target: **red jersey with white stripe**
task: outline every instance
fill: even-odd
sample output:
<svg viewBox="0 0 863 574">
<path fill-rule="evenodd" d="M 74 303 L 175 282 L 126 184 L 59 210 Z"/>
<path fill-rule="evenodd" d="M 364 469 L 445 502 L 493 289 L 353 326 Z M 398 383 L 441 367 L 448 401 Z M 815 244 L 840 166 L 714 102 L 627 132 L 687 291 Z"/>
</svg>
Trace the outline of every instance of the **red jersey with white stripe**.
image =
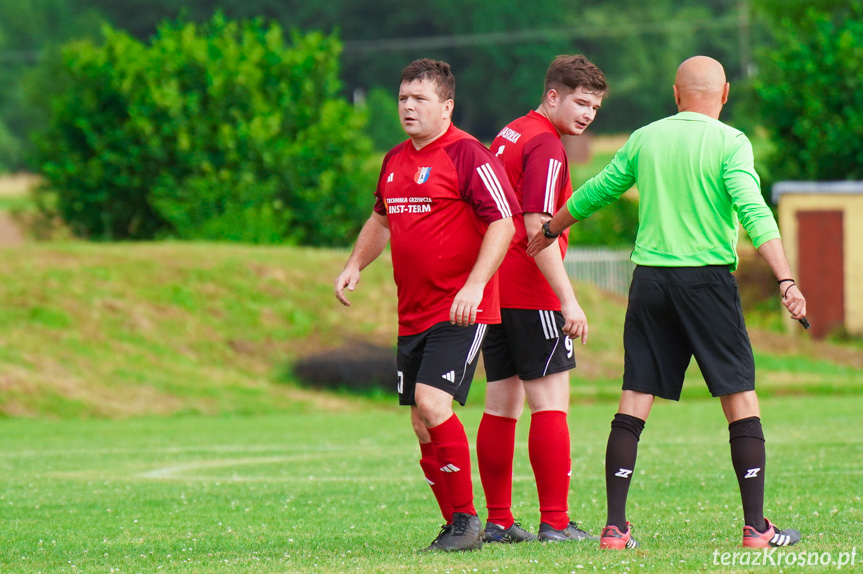
<svg viewBox="0 0 863 574">
<path fill-rule="evenodd" d="M 555 128 L 549 120 L 535 111 L 531 111 L 525 116 L 518 118 L 502 129 L 493 141 L 490 149 L 504 164 L 507 176 L 514 189 L 522 212 L 527 213 L 544 213 L 552 215 L 562 208 L 572 193 L 572 188 L 565 149 Z M 499 270 L 501 281 L 501 307 L 506 308 L 560 311 L 560 302 L 534 260 L 525 253 L 528 239 L 522 216 L 515 219 L 516 232 L 504 261 Z M 558 239 L 561 257 L 565 257 L 569 232 L 568 228 Z"/>
<path fill-rule="evenodd" d="M 482 241 L 489 224 L 520 212 L 517 201 L 502 166 L 482 144 L 465 132 L 452 126 L 443 136 L 417 151 L 409 140 L 392 149 L 384 158 L 376 192 L 375 212 L 387 216 L 390 232 L 394 274 L 398 295 L 399 335 L 410 335 L 423 332 L 436 323 L 449 320 L 450 309 L 455 296 L 464 285 L 477 259 Z M 477 323 L 500 323 L 500 310 L 498 278 L 496 273 L 486 286 L 477 315 Z"/>
</svg>

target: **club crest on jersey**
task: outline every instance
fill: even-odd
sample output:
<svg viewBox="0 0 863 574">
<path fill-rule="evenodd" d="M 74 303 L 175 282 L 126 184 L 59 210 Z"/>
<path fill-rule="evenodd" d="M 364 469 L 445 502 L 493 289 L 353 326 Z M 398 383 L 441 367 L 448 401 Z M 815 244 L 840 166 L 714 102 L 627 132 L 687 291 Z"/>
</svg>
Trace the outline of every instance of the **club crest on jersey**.
<svg viewBox="0 0 863 574">
<path fill-rule="evenodd" d="M 431 169 L 431 167 L 420 167 L 415 175 L 414 180 L 417 184 L 423 184 L 428 180 Z"/>
</svg>

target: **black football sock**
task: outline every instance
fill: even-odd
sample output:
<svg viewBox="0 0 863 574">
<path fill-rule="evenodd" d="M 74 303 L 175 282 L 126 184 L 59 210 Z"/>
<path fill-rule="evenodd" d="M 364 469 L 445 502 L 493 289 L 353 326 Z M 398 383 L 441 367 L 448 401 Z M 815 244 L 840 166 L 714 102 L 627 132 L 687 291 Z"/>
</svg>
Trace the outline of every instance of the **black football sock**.
<svg viewBox="0 0 863 574">
<path fill-rule="evenodd" d="M 618 413 L 613 419 L 606 452 L 606 480 L 608 513 L 607 518 L 607 525 L 614 525 L 623 533 L 627 528 L 625 514 L 626 501 L 631 478 L 635 465 L 639 438 L 645 424 L 644 420 L 629 415 Z"/>
<path fill-rule="evenodd" d="M 764 435 L 759 417 L 750 417 L 729 423 L 730 446 L 732 462 L 736 473 L 741 495 L 745 524 L 754 528 L 760 532 L 766 531 L 767 525 L 763 515 L 763 510 L 766 456 Z"/>
</svg>

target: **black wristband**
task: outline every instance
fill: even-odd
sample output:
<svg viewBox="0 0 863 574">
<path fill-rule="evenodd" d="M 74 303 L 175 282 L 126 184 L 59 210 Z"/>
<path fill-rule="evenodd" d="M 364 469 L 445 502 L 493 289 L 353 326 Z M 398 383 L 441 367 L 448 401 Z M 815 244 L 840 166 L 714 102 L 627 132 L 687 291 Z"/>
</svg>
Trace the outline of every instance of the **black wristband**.
<svg viewBox="0 0 863 574">
<path fill-rule="evenodd" d="M 784 300 L 785 296 L 786 298 L 787 293 L 790 289 L 792 287 L 796 285 L 796 282 L 793 282 L 792 284 L 788 286 L 782 296 Z"/>
<path fill-rule="evenodd" d="M 550 230 L 549 224 L 551 220 L 549 220 L 542 224 L 542 232 L 545 237 L 551 239 L 557 238 L 561 233 L 553 234 Z"/>
<path fill-rule="evenodd" d="M 795 280 L 793 279 L 780 279 L 782 280 L 777 280 L 776 283 L 781 285 L 784 282 L 789 282 L 787 281 L 795 282 Z"/>
</svg>

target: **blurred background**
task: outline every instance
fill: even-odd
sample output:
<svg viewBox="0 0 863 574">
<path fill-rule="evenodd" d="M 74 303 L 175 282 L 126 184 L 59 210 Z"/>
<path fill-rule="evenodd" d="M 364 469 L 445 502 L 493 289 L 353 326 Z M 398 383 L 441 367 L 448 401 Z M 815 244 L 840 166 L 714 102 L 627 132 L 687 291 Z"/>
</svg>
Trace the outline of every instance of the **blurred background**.
<svg viewBox="0 0 863 574">
<path fill-rule="evenodd" d="M 764 195 L 774 208 L 773 183 L 786 180 L 811 182 L 860 180 L 863 172 L 863 0 L 606 0 L 594 2 L 497 0 L 405 2 L 348 0 L 313 3 L 294 0 L 6 0 L 0 4 L 0 244 L 17 247 L 3 251 L 5 308 L 0 319 L 9 331 L 0 344 L 6 412 L 117 412 L 127 405 L 107 388 L 120 383 L 165 397 L 178 380 L 199 377 L 202 366 L 235 361 L 249 381 L 295 381 L 295 361 L 352 339 L 389 346 L 393 341 L 394 310 L 386 260 L 365 309 L 347 316 L 331 302 L 330 285 L 370 210 L 382 154 L 405 137 L 398 124 L 396 95 L 400 70 L 413 59 L 427 57 L 450 61 L 457 79 L 455 122 L 487 143 L 506 123 L 538 106 L 547 64 L 559 53 L 584 53 L 605 72 L 611 90 L 588 133 L 571 143 L 573 184 L 578 185 L 601 170 L 633 129 L 676 112 L 671 88 L 678 63 L 701 53 L 722 61 L 733 88 L 721 119 L 746 132 L 753 142 Z M 814 246 L 805 268 L 818 270 L 798 278 L 805 290 L 830 285 L 819 297 L 830 308 L 811 317 L 820 337 L 857 345 L 863 333 L 861 227 L 863 194 L 846 190 L 830 200 L 834 216 L 802 226 L 793 210 L 780 222 L 795 266 L 799 244 Z M 630 251 L 637 227 L 636 190 L 573 229 L 570 262 L 572 277 L 598 287 L 597 306 L 627 291 Z M 782 336 L 795 329 L 782 315 L 773 279 L 743 237 L 741 241 L 741 283 L 750 324 Z M 184 396 L 165 410 L 207 412 L 242 408 L 228 391 L 210 404 Z M 608 342 L 608 358 L 597 358 L 596 380 L 615 380 L 619 366 L 618 343 Z M 167 356 L 174 374 L 152 372 L 152 359 Z M 814 191 L 800 210 L 818 209 L 828 195 Z M 836 255 L 830 268 L 820 269 L 825 251 Z M 119 359 L 111 364 L 102 345 Z"/>
<path fill-rule="evenodd" d="M 40 174 L 47 186 L 38 203 L 40 212 L 66 224 L 73 235 L 95 239 L 151 239 L 159 237 L 230 239 L 263 243 L 348 244 L 364 218 L 380 154 L 402 139 L 395 103 L 399 70 L 414 58 L 429 57 L 450 61 L 457 76 L 456 124 L 488 142 L 505 123 L 537 106 L 547 63 L 558 53 L 584 53 L 605 71 L 612 89 L 587 137 L 626 133 L 676 111 L 670 93 L 677 64 L 690 55 L 707 54 L 723 62 L 732 86 L 732 99 L 722 118 L 756 139 L 760 171 L 768 198 L 771 182 L 782 179 L 839 180 L 858 178 L 861 167 L 861 6 L 858 0 L 661 0 L 649 3 L 627 0 L 582 3 L 542 0 L 526 4 L 513 0 L 464 2 L 443 0 L 409 6 L 393 1 L 336 0 L 322 4 L 285 0 L 130 0 L 14 0 L 0 4 L 0 172 Z M 323 213 L 334 213 L 339 223 L 320 222 Z"/>
</svg>

